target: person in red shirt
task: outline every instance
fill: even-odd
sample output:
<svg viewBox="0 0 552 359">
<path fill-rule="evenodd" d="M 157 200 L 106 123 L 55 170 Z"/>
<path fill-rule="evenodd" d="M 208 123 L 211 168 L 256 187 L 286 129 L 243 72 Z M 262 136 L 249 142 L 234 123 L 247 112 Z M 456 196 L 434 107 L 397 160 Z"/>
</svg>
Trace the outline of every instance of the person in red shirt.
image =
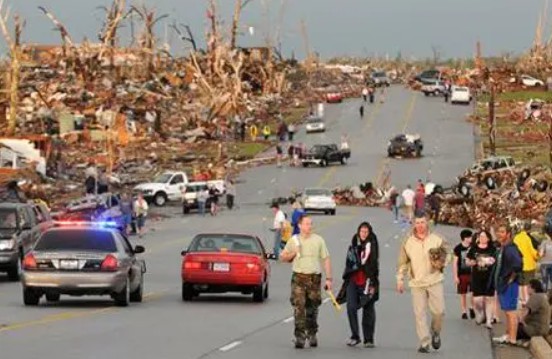
<svg viewBox="0 0 552 359">
<path fill-rule="evenodd" d="M 422 187 L 418 187 L 414 198 L 415 216 L 417 217 L 425 215 L 425 191 L 423 187 L 422 185 Z"/>
<path fill-rule="evenodd" d="M 347 342 L 347 346 L 355 346 L 360 344 L 359 326 L 358 319 L 358 311 L 362 308 L 362 328 L 364 340 L 364 346 L 368 348 L 374 348 L 375 316 L 375 303 L 379 298 L 379 249 L 377 237 L 373 231 L 372 226 L 367 222 L 362 222 L 358 228 L 357 232 L 353 237 L 352 241 L 348 249 L 343 277 L 344 283 L 343 285 L 346 289 L 346 297 L 348 318 L 352 334 L 350 338 Z"/>
</svg>

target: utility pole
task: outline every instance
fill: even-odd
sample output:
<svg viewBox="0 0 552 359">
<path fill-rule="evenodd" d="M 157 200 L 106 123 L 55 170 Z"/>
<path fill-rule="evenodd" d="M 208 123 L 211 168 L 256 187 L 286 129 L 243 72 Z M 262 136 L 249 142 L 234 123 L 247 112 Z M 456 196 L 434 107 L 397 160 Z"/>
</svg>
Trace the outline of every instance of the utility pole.
<svg viewBox="0 0 552 359">
<path fill-rule="evenodd" d="M 494 80 L 491 77 L 488 83 L 490 86 L 489 114 L 489 122 L 490 126 L 489 131 L 489 139 L 491 155 L 494 156 L 496 155 L 496 130 L 495 105 L 495 96 L 496 88 Z"/>
</svg>

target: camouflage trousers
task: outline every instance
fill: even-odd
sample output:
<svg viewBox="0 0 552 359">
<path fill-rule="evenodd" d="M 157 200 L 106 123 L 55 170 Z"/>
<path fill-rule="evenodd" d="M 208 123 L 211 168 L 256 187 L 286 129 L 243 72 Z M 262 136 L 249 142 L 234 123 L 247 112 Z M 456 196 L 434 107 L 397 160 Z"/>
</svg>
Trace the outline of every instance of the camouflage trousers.
<svg viewBox="0 0 552 359">
<path fill-rule="evenodd" d="M 293 273 L 291 283 L 291 296 L 290 300 L 294 310 L 295 338 L 303 341 L 308 337 L 316 335 L 318 328 L 317 320 L 318 316 L 318 309 L 321 304 L 321 274 L 307 274 Z"/>
</svg>

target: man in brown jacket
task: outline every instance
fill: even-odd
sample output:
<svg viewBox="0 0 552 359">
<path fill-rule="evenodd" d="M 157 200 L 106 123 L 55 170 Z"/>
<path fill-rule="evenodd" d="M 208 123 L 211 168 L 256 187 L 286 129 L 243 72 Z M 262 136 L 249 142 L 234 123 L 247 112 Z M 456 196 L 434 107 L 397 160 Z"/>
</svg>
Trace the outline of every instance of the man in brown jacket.
<svg viewBox="0 0 552 359">
<path fill-rule="evenodd" d="M 402 294 L 404 290 L 404 277 L 408 274 L 416 323 L 416 329 L 420 344 L 417 352 L 424 353 L 429 353 L 431 345 L 437 351 L 441 346 L 441 340 L 440 335 L 445 308 L 443 282 L 444 278 L 443 269 L 450 260 L 450 255 L 445 241 L 438 235 L 429 232 L 427 217 L 418 215 L 415 219 L 413 232 L 402 242 L 398 259 L 397 282 L 397 291 Z M 443 247 L 447 254 L 441 264 L 432 261 L 430 251 Z M 427 312 L 428 306 L 432 317 L 430 329 L 427 324 Z"/>
</svg>

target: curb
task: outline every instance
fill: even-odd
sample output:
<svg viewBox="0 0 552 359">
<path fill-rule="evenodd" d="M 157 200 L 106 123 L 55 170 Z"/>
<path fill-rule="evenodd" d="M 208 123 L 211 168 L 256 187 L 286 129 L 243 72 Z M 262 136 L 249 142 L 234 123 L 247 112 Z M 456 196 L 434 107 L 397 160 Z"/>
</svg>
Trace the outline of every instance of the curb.
<svg viewBox="0 0 552 359">
<path fill-rule="evenodd" d="M 552 358 L 552 348 L 548 342 L 546 341 L 544 337 L 540 336 L 541 337 L 535 337 L 531 338 L 530 343 L 530 351 L 535 359 L 548 359 Z"/>
</svg>

